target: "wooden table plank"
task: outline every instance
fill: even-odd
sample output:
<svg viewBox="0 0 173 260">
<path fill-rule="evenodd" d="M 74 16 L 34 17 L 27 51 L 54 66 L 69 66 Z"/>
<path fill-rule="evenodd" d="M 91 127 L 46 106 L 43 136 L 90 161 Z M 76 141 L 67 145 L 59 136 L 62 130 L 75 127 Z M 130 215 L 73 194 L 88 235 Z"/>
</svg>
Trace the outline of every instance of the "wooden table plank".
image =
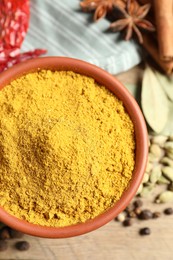
<svg viewBox="0 0 173 260">
<path fill-rule="evenodd" d="M 14 241 L 10 241 L 10 248 L 7 253 L 0 253 L 0 259 L 21 259 L 25 260 L 28 259 L 53 260 L 57 259 L 68 260 L 127 260 L 149 260 L 173 260 L 173 247 L 172 249 L 173 234 L 172 230 L 173 226 L 173 216 L 167 216 L 163 215 L 162 218 L 145 221 L 137 221 L 136 219 L 132 227 L 123 227 L 120 223 L 113 221 L 98 230 L 92 232 L 78 237 L 65 239 L 45 239 L 26 236 L 25 239 L 30 242 L 31 246 L 30 250 L 26 252 L 19 252 L 14 249 L 13 248 Z M 149 226 L 153 233 L 149 236 L 143 237 L 139 236 L 138 232 L 139 228 Z M 153 210 L 160 210 L 166 207 L 163 205 L 156 205 L 146 202 L 145 208 L 149 208 Z"/>
</svg>

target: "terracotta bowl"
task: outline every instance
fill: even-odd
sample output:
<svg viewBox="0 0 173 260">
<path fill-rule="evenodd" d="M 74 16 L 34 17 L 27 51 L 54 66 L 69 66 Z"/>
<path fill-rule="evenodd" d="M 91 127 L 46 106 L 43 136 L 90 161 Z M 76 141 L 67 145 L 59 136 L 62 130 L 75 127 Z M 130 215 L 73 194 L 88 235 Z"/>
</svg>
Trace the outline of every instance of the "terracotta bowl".
<svg viewBox="0 0 173 260">
<path fill-rule="evenodd" d="M 0 90 L 11 81 L 24 74 L 36 71 L 39 69 L 64 70 L 69 70 L 94 78 L 99 83 L 107 88 L 115 94 L 122 101 L 134 124 L 135 130 L 136 148 L 135 167 L 132 179 L 127 190 L 123 194 L 119 201 L 111 208 L 104 213 L 87 222 L 70 226 L 60 228 L 56 227 L 46 227 L 33 224 L 27 222 L 19 219 L 9 214 L 2 208 L 0 208 L 0 221 L 11 227 L 24 233 L 40 237 L 55 238 L 63 238 L 77 236 L 94 230 L 102 226 L 117 216 L 130 202 L 135 195 L 142 180 L 146 165 L 148 149 L 148 137 L 144 119 L 139 107 L 135 100 L 127 90 L 116 78 L 100 68 L 85 62 L 71 58 L 59 57 L 48 57 L 44 58 L 33 59 L 13 67 L 0 74 Z"/>
</svg>

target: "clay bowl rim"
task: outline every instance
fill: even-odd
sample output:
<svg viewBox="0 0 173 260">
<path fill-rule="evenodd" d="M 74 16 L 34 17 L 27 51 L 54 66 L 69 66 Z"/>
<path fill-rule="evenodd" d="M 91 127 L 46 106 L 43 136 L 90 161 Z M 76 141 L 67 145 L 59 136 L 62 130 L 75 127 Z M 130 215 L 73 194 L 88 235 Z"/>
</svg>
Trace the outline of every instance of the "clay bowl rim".
<svg viewBox="0 0 173 260">
<path fill-rule="evenodd" d="M 135 129 L 136 149 L 135 168 L 132 179 L 127 190 L 123 194 L 119 201 L 111 208 L 102 214 L 87 222 L 65 227 L 47 227 L 29 223 L 23 220 L 21 220 L 9 214 L 0 206 L 0 220 L 10 227 L 27 234 L 39 237 L 52 238 L 66 238 L 81 235 L 99 228 L 113 219 L 127 206 L 135 195 L 143 177 L 147 161 L 148 147 L 148 136 L 145 121 L 141 111 L 137 103 L 133 97 L 120 81 L 104 70 L 96 66 L 83 61 L 72 58 L 62 57 L 58 57 L 53 57 L 36 58 L 16 65 L 0 74 L 0 90 L 11 81 L 27 73 L 36 71 L 39 69 L 62 70 L 69 70 L 94 78 L 96 81 L 110 90 L 122 101 L 134 124 Z"/>
</svg>

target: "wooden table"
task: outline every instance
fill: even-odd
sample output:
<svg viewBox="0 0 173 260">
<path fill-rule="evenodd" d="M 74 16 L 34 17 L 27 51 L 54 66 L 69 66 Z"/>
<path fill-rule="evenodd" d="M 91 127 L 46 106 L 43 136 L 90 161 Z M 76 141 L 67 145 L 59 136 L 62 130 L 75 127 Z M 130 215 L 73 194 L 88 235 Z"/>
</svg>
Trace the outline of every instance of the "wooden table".
<svg viewBox="0 0 173 260">
<path fill-rule="evenodd" d="M 37 259 L 42 260 L 173 260 L 173 248 L 172 244 L 173 238 L 173 216 L 167 216 L 162 213 L 162 215 L 159 219 L 155 219 L 143 221 L 135 220 L 133 225 L 130 227 L 123 227 L 120 223 L 113 221 L 99 229 L 93 232 L 78 237 L 65 239 L 45 239 L 32 237 L 26 235 L 25 238 L 31 245 L 30 251 L 24 252 L 19 252 L 14 249 L 14 243 L 18 240 L 13 240 L 9 241 L 9 249 L 4 253 L 0 253 L 0 259 L 23 259 L 21 260 L 29 259 L 33 260 Z M 139 66 L 125 73 L 118 75 L 118 78 L 125 83 L 134 83 L 141 79 L 143 71 L 142 67 Z M 172 206 L 171 204 L 163 205 L 157 205 L 152 202 L 153 195 L 151 194 L 150 198 L 144 200 L 144 208 L 148 208 L 154 211 L 158 210 L 162 212 L 165 207 Z M 150 227 L 152 231 L 151 235 L 143 237 L 139 236 L 138 232 L 140 227 Z"/>
</svg>

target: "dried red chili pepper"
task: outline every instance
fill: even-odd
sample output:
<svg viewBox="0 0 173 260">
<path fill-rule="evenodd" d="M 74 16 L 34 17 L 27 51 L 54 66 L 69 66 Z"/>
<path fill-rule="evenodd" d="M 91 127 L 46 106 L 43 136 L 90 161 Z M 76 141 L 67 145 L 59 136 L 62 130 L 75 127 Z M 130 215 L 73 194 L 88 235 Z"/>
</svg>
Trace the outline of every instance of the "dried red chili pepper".
<svg viewBox="0 0 173 260">
<path fill-rule="evenodd" d="M 45 53 L 46 53 L 46 50 L 37 50 L 20 54 L 20 49 L 28 29 L 29 25 L 30 11 L 29 0 L 0 0 L 0 57 L 0 72 L 9 67 L 15 64 L 30 58 L 36 57 Z"/>
<path fill-rule="evenodd" d="M 0 58 L 0 72 L 1 72 L 10 67 L 11 67 L 16 64 L 32 58 L 35 58 L 46 53 L 47 51 L 48 50 L 40 49 L 34 49 L 36 50 L 26 52 L 24 53 L 19 54 L 14 57 L 11 57 L 9 56 L 3 59 Z"/>
</svg>

